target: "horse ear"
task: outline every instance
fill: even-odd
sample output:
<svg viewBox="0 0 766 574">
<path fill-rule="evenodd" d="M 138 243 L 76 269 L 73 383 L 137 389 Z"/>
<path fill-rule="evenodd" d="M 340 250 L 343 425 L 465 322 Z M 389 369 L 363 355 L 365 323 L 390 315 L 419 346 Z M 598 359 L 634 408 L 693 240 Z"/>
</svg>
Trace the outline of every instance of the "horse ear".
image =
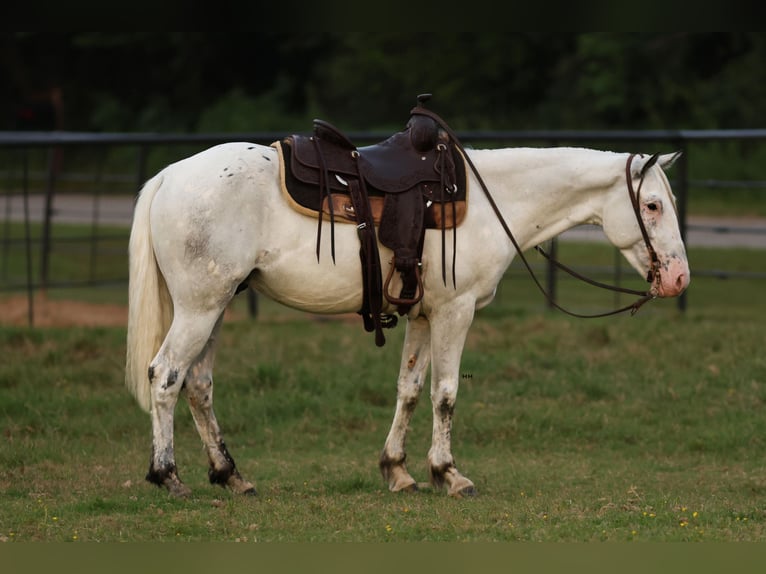
<svg viewBox="0 0 766 574">
<path fill-rule="evenodd" d="M 664 171 L 666 171 L 671 168 L 677 159 L 684 153 L 680 150 L 673 153 L 666 154 L 660 155 L 658 159 L 658 163 Z"/>
<path fill-rule="evenodd" d="M 634 179 L 642 178 L 645 172 L 659 160 L 659 154 L 656 154 L 649 156 L 642 154 L 638 154 L 633 159 L 631 163 L 631 174 Z"/>
</svg>

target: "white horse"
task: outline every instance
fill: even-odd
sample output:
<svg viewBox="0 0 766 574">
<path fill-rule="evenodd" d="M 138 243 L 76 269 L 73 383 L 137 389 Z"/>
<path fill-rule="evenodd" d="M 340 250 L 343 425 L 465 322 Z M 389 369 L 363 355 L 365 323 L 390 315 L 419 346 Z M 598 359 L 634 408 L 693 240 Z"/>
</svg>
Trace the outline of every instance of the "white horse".
<svg viewBox="0 0 766 574">
<path fill-rule="evenodd" d="M 169 166 L 146 183 L 137 201 L 130 241 L 130 275 L 126 383 L 142 407 L 151 413 L 153 446 L 147 479 L 181 497 L 191 491 L 180 479 L 175 463 L 173 437 L 174 409 L 183 390 L 210 461 L 209 479 L 238 493 L 255 493 L 254 485 L 242 477 L 226 447 L 213 410 L 213 361 L 224 311 L 240 286 L 247 285 L 283 304 L 312 313 L 331 314 L 355 312 L 362 306 L 363 288 L 356 226 L 335 224 L 336 264 L 328 257 L 316 258 L 317 221 L 290 208 L 280 189 L 280 166 L 276 149 L 250 143 L 230 143 L 213 147 Z M 576 148 L 468 150 L 468 154 L 523 251 L 580 224 L 597 224 L 642 277 L 651 269 L 650 257 L 637 218 L 641 219 L 660 263 L 650 294 L 660 297 L 678 296 L 688 286 L 690 274 L 670 186 L 664 172 L 679 154 L 661 155 L 653 167 L 642 170 L 650 157 Z M 423 298 L 407 315 L 406 332 L 398 379 L 395 414 L 380 457 L 380 467 L 390 491 L 413 490 L 418 486 L 405 465 L 405 440 L 408 426 L 431 364 L 430 396 L 433 410 L 433 433 L 428 459 L 432 483 L 457 496 L 475 493 L 474 484 L 457 470 L 451 448 L 451 426 L 458 388 L 461 353 L 476 310 L 490 303 L 516 251 L 474 174 L 469 174 L 469 205 L 465 219 L 457 229 L 456 286 L 441 280 L 442 240 L 440 230 L 427 230 L 423 253 Z M 384 278 L 393 255 L 381 245 L 380 258 Z M 637 210 L 632 206 L 628 185 L 641 186 Z M 447 231 L 447 262 L 452 259 L 452 231 Z M 322 234 L 323 253 L 329 253 L 329 231 Z"/>
</svg>

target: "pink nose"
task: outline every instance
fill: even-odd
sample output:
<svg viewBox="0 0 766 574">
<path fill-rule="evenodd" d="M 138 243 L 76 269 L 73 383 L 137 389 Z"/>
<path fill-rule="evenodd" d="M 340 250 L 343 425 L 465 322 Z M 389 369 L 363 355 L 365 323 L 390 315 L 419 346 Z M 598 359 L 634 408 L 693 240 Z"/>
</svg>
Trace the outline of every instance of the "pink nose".
<svg viewBox="0 0 766 574">
<path fill-rule="evenodd" d="M 690 276 L 687 261 L 673 258 L 667 268 L 661 274 L 661 281 L 659 287 L 659 297 L 672 297 L 677 296 L 684 292 L 688 286 L 690 281 Z"/>
</svg>

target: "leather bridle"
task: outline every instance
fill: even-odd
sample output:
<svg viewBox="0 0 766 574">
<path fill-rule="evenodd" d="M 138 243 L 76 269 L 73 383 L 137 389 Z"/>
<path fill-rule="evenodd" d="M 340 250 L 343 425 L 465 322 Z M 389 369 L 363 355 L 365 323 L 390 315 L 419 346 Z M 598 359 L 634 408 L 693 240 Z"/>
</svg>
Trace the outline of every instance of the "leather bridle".
<svg viewBox="0 0 766 574">
<path fill-rule="evenodd" d="M 640 212 L 640 193 L 644 180 L 645 174 L 657 161 L 659 154 L 655 153 L 647 161 L 642 168 L 640 175 L 639 186 L 637 190 L 633 189 L 631 166 L 633 159 L 636 154 L 631 154 L 628 158 L 626 165 L 626 181 L 631 201 L 641 233 L 650 257 L 650 267 L 647 277 L 647 282 L 659 284 L 660 266 L 660 261 L 648 235 L 643 219 Z"/>
<path fill-rule="evenodd" d="M 652 244 L 642 218 L 639 198 L 641 189 L 647 172 L 657 161 L 659 154 L 652 155 L 641 169 L 638 188 L 634 189 L 631 168 L 633 160 L 637 154 L 630 154 L 627 159 L 625 171 L 627 187 L 631 202 L 650 260 L 650 268 L 647 275 L 647 280 L 652 286 L 645 292 L 602 283 L 586 277 L 580 274 L 554 259 L 539 246 L 534 248 L 554 265 L 574 277 L 591 285 L 616 292 L 638 295 L 639 299 L 628 305 L 611 311 L 595 314 L 582 314 L 570 311 L 560 306 L 544 288 L 528 262 L 483 179 L 453 130 L 436 114 L 422 107 L 416 107 L 412 112 L 428 116 L 435 120 L 449 135 L 457 146 L 476 177 L 495 214 L 537 287 L 552 306 L 569 315 L 580 318 L 593 318 L 609 316 L 628 311 L 633 315 L 647 302 L 653 300 L 658 296 L 661 279 L 661 262 Z"/>
<path fill-rule="evenodd" d="M 571 312 L 561 307 L 543 290 L 521 252 L 517 250 L 536 283 L 551 304 L 565 313 L 582 318 L 592 318 L 613 315 L 629 310 L 634 315 L 643 304 L 657 297 L 661 280 L 661 263 L 648 235 L 641 213 L 640 202 L 640 193 L 646 173 L 657 161 L 659 154 L 652 155 L 643 166 L 640 175 L 638 188 L 634 189 L 631 167 L 633 160 L 637 154 L 630 154 L 626 162 L 626 184 L 636 219 L 649 255 L 650 267 L 645 280 L 652 285 L 648 291 L 640 291 L 602 283 L 583 276 L 554 259 L 539 246 L 534 248 L 558 268 L 578 279 L 592 285 L 608 290 L 640 296 L 638 300 L 627 306 L 608 312 L 591 315 L 584 315 Z"/>
</svg>

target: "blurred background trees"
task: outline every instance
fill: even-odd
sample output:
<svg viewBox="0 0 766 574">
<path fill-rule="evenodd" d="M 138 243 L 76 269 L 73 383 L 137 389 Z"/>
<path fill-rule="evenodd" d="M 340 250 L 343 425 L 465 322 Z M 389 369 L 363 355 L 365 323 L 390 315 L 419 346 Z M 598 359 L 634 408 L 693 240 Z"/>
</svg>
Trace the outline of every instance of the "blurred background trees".
<svg viewBox="0 0 766 574">
<path fill-rule="evenodd" d="M 0 32 L 0 130 L 19 129 L 134 132 L 225 132 L 309 130 L 312 117 L 320 117 L 348 130 L 402 128 L 418 93 L 433 92 L 432 107 L 457 129 L 721 129 L 761 127 L 766 113 L 766 34 L 759 32 L 692 33 L 688 32 L 616 33 L 444 33 L 360 32 L 298 34 L 275 32 L 244 33 L 216 32 L 80 32 L 74 33 Z"/>
</svg>

